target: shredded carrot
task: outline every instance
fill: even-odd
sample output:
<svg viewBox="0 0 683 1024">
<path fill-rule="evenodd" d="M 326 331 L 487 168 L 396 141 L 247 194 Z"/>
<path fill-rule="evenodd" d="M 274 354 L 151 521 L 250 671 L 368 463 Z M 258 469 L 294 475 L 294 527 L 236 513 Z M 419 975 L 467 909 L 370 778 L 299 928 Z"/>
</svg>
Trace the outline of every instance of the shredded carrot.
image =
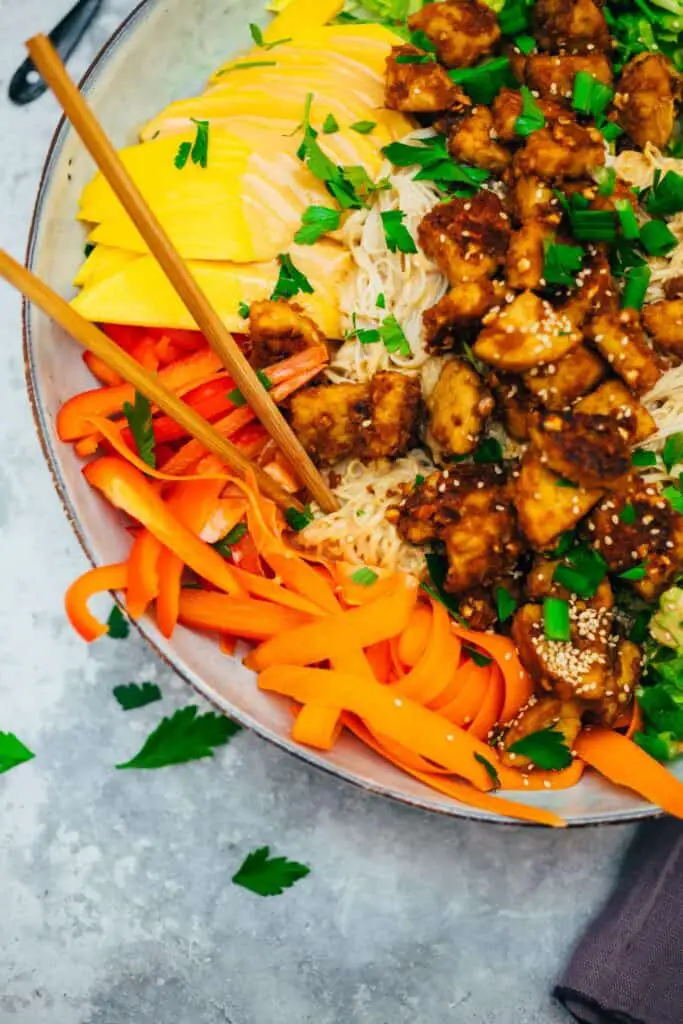
<svg viewBox="0 0 683 1024">
<path fill-rule="evenodd" d="M 216 592 L 188 589 L 182 589 L 179 602 L 179 620 L 184 625 L 207 631 L 213 631 L 252 640 L 264 640 L 295 628 L 309 619 L 304 613 L 247 597 L 234 597 Z"/>
<path fill-rule="evenodd" d="M 505 695 L 500 717 L 502 722 L 509 722 L 526 705 L 534 692 L 531 678 L 522 665 L 514 645 L 509 638 L 490 633 L 483 633 L 471 631 L 454 624 L 452 628 L 455 634 L 468 643 L 479 648 L 494 659 L 502 671 L 505 684 Z"/>
<path fill-rule="evenodd" d="M 432 624 L 432 608 L 426 604 L 419 604 L 415 608 L 406 628 L 399 636 L 397 642 L 397 654 L 403 664 L 411 667 L 415 666 L 423 655 L 429 638 Z"/>
<path fill-rule="evenodd" d="M 456 696 L 451 703 L 439 708 L 438 713 L 450 721 L 462 727 L 469 727 L 476 717 L 480 708 L 485 700 L 489 687 L 491 672 L 490 666 L 478 666 L 471 660 L 465 662 L 458 670 L 456 674 L 456 680 L 460 685 Z"/>
<path fill-rule="evenodd" d="M 245 663 L 256 671 L 278 664 L 299 665 L 312 665 L 328 659 L 348 647 L 349 643 L 364 648 L 398 634 L 405 627 L 418 595 L 417 584 L 407 578 L 405 583 L 398 586 L 393 593 L 379 599 L 370 605 L 331 616 L 281 636 L 264 644 L 249 655 Z"/>
<path fill-rule="evenodd" d="M 465 778 L 481 789 L 490 790 L 492 782 L 486 770 L 474 755 L 478 754 L 495 765 L 497 756 L 494 750 L 437 714 L 406 698 L 395 697 L 390 688 L 355 675 L 335 671 L 278 664 L 261 671 L 258 682 L 261 689 L 290 697 L 302 704 L 323 704 L 356 714 L 372 731 L 386 736 L 413 751 Z"/>
<path fill-rule="evenodd" d="M 568 768 L 556 771 L 543 771 L 537 768 L 527 771 L 502 766 L 498 769 L 498 773 L 502 790 L 534 791 L 539 790 L 560 790 L 570 788 L 576 785 L 582 777 L 585 765 L 579 758 L 575 758 Z"/>
<path fill-rule="evenodd" d="M 419 701 L 422 705 L 427 705 L 442 693 L 450 681 L 454 666 L 459 662 L 460 646 L 451 633 L 448 613 L 444 606 L 437 602 L 433 602 L 431 630 L 423 655 L 411 670 L 393 688 L 395 693 Z"/>
<path fill-rule="evenodd" d="M 666 768 L 650 756 L 631 740 L 617 732 L 607 729 L 592 729 L 582 732 L 575 742 L 575 748 L 580 758 L 615 784 L 629 788 L 675 817 L 683 818 L 683 784 Z"/>
<path fill-rule="evenodd" d="M 128 588 L 126 596 L 126 605 L 128 613 L 134 620 L 140 619 L 159 592 L 159 578 L 158 565 L 163 546 L 159 540 L 147 530 L 142 530 L 135 541 L 129 559 Z"/>
<path fill-rule="evenodd" d="M 298 712 L 292 731 L 292 736 L 297 742 L 322 750 L 329 750 L 334 746 L 342 730 L 343 720 L 340 709 L 322 704 L 309 704 L 304 705 Z M 352 673 L 362 679 L 374 682 L 374 676 L 370 661 L 361 650 L 352 646 L 332 659 L 333 668 L 338 671 Z"/>
<path fill-rule="evenodd" d="M 65 607 L 67 616 L 72 626 L 87 642 L 91 642 L 107 633 L 107 625 L 98 620 L 89 610 L 88 602 L 91 597 L 106 591 L 124 591 L 128 584 L 128 563 L 122 563 L 95 568 L 88 571 L 71 584 L 65 595 Z"/>
</svg>

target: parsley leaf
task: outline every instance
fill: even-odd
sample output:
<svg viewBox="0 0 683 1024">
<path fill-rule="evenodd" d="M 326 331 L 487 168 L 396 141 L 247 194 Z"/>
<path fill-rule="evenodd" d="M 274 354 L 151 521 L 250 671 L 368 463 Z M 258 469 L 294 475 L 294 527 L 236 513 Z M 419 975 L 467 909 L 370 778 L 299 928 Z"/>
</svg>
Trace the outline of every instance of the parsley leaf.
<svg viewBox="0 0 683 1024">
<path fill-rule="evenodd" d="M 584 254 L 584 250 L 579 246 L 561 244 L 545 241 L 544 245 L 545 259 L 544 263 L 543 276 L 547 284 L 568 287 L 576 287 L 576 277 L 582 266 Z"/>
<path fill-rule="evenodd" d="M 270 857 L 270 848 L 265 846 L 250 853 L 232 879 L 233 883 L 263 897 L 279 895 L 310 873 L 309 866 L 288 860 L 284 857 Z"/>
<path fill-rule="evenodd" d="M 514 613 L 517 607 L 518 602 L 505 586 L 497 586 L 495 594 L 499 621 L 502 623 L 506 622 Z"/>
<path fill-rule="evenodd" d="M 192 143 L 188 141 L 180 143 L 174 161 L 175 167 L 179 170 L 183 169 L 186 165 L 190 156 L 192 148 Z"/>
<path fill-rule="evenodd" d="M 461 625 L 468 626 L 459 612 L 459 601 L 456 596 L 448 593 L 445 588 L 449 565 L 446 557 L 434 552 L 424 555 L 432 586 L 422 583 L 421 588 L 434 599 L 440 602 Z"/>
<path fill-rule="evenodd" d="M 294 237 L 295 242 L 302 245 L 312 245 L 322 236 L 339 228 L 341 217 L 341 212 L 327 207 L 312 205 L 304 212 L 302 219 L 302 225 Z"/>
<path fill-rule="evenodd" d="M 567 745 L 563 734 L 554 728 L 547 728 L 531 734 L 512 744 L 509 749 L 510 753 L 519 754 L 528 758 L 539 768 L 543 770 L 561 770 L 568 767 L 572 764 L 572 757 L 571 752 Z"/>
<path fill-rule="evenodd" d="M 418 253 L 417 247 L 415 242 L 408 230 L 403 224 L 405 213 L 399 210 L 381 212 L 381 218 L 384 230 L 387 246 L 390 252 L 394 253 L 398 251 L 408 254 Z"/>
<path fill-rule="evenodd" d="M 620 521 L 626 525 L 634 525 L 636 518 L 636 512 L 635 507 L 631 502 L 625 504 L 619 515 Z"/>
<path fill-rule="evenodd" d="M 376 582 L 378 578 L 378 574 L 373 570 L 368 567 L 363 567 L 352 574 L 350 578 L 356 584 L 366 587 L 370 586 Z"/>
<path fill-rule="evenodd" d="M 484 465 L 482 464 L 500 463 L 503 459 L 503 449 L 501 444 L 496 438 L 490 437 L 483 440 L 473 454 L 473 460 L 475 464 Z"/>
<path fill-rule="evenodd" d="M 522 113 L 515 119 L 514 131 L 517 136 L 523 137 L 527 137 L 536 131 L 544 127 L 546 122 L 543 112 L 539 106 L 530 90 L 525 86 L 521 86 L 520 90 L 522 98 Z"/>
<path fill-rule="evenodd" d="M 162 696 L 160 688 L 155 684 L 149 682 L 145 682 L 140 685 L 132 683 L 115 687 L 112 692 L 117 701 L 122 708 L 127 711 L 141 708 L 147 705 L 161 700 Z"/>
<path fill-rule="evenodd" d="M 475 760 L 484 767 L 492 781 L 495 789 L 500 789 L 500 778 L 493 764 L 476 751 L 474 755 Z"/>
<path fill-rule="evenodd" d="M 241 726 L 224 716 L 213 713 L 199 714 L 196 705 L 191 705 L 176 711 L 171 717 L 164 718 L 147 739 L 138 754 L 129 761 L 115 766 L 119 769 L 151 770 L 213 756 L 213 748 L 227 744 L 232 737 L 241 731 Z"/>
<path fill-rule="evenodd" d="M 654 451 L 643 449 L 633 451 L 631 460 L 634 467 L 639 468 L 643 468 L 655 466 L 657 462 L 657 457 Z"/>
<path fill-rule="evenodd" d="M 242 319 L 248 319 L 250 316 L 250 307 L 245 302 L 241 302 L 238 307 L 238 311 L 239 315 Z"/>
<path fill-rule="evenodd" d="M 340 128 L 339 124 L 334 116 L 330 112 L 325 119 L 322 130 L 324 134 L 334 134 L 339 132 Z"/>
<path fill-rule="evenodd" d="M 350 125 L 351 130 L 363 135 L 366 135 L 371 133 L 377 125 L 377 122 L 373 122 L 368 120 L 360 121 Z"/>
<path fill-rule="evenodd" d="M 639 564 L 619 574 L 619 578 L 624 580 L 637 581 L 644 579 L 646 575 L 646 569 L 643 564 Z"/>
<path fill-rule="evenodd" d="M 114 605 L 107 621 L 108 631 L 109 638 L 120 640 L 128 638 L 130 631 L 130 626 L 128 620 L 126 619 L 118 605 Z"/>
<path fill-rule="evenodd" d="M 246 404 L 246 400 L 239 388 L 235 388 L 227 394 L 227 399 L 237 408 L 241 408 Z M 260 369 L 256 371 L 256 375 L 265 390 L 268 391 L 272 389 L 273 383 L 263 370 Z"/>
<path fill-rule="evenodd" d="M 380 329 L 380 333 L 381 339 L 387 351 L 391 354 L 397 354 L 408 358 L 412 353 L 409 343 L 401 326 L 396 318 L 393 314 L 385 318 Z"/>
<path fill-rule="evenodd" d="M 35 757 L 35 754 L 28 749 L 13 733 L 8 733 L 0 732 L 0 774 L 5 773 L 20 765 L 29 761 Z"/>
<path fill-rule="evenodd" d="M 314 518 L 311 510 L 310 505 L 306 505 L 302 512 L 293 507 L 289 508 L 285 511 L 285 517 L 289 525 L 294 531 L 299 532 L 312 523 Z"/>
<path fill-rule="evenodd" d="M 382 309 L 386 309 L 386 298 L 384 293 L 380 293 L 377 297 L 376 302 L 376 307 Z"/>
<path fill-rule="evenodd" d="M 262 31 L 259 26 L 254 23 L 249 24 L 250 33 L 255 44 L 259 47 L 264 47 L 265 43 Z"/>
<path fill-rule="evenodd" d="M 180 144 L 175 159 L 175 167 L 180 170 L 186 166 L 190 157 L 194 164 L 206 168 L 208 164 L 209 134 L 210 124 L 208 120 L 190 119 L 196 126 L 196 133 L 194 143 L 184 142 Z"/>
<path fill-rule="evenodd" d="M 286 254 L 279 254 L 278 259 L 280 266 L 279 277 L 274 291 L 271 296 L 271 301 L 281 298 L 289 299 L 302 292 L 313 295 L 314 290 L 306 276 L 296 268 L 290 256 Z"/>
<path fill-rule="evenodd" d="M 683 462 L 683 433 L 679 432 L 671 435 L 667 437 L 662 454 L 662 459 L 668 472 L 671 472 L 673 467 Z"/>
<path fill-rule="evenodd" d="M 152 468 L 156 468 L 155 440 L 152 419 L 151 405 L 146 397 L 136 391 L 134 405 L 126 401 L 123 406 L 123 412 L 128 424 L 140 458 Z"/>
</svg>

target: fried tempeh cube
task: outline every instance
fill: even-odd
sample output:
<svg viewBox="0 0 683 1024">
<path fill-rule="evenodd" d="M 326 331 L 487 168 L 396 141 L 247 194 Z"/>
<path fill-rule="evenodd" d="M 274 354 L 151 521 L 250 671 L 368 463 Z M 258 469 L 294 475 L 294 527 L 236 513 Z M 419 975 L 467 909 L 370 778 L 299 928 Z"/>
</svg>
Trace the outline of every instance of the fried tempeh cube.
<svg viewBox="0 0 683 1024">
<path fill-rule="evenodd" d="M 642 310 L 642 318 L 644 326 L 657 348 L 669 354 L 676 356 L 679 360 L 683 360 L 683 298 L 664 300 L 646 305 Z"/>
<path fill-rule="evenodd" d="M 656 423 L 648 411 L 619 380 L 608 380 L 601 384 L 595 391 L 578 401 L 574 407 L 574 411 L 595 415 L 612 416 L 623 436 L 630 444 L 639 444 L 656 432 Z"/>
<path fill-rule="evenodd" d="M 294 395 L 291 402 L 293 428 L 306 449 L 319 464 L 328 465 L 352 454 L 365 460 L 386 457 L 395 457 L 408 449 L 414 433 L 420 401 L 420 386 L 418 380 L 393 371 L 383 371 L 376 374 L 369 383 L 339 384 L 307 388 Z"/>
<path fill-rule="evenodd" d="M 435 387 L 426 398 L 426 402 L 429 418 L 427 441 L 430 446 L 435 447 L 440 457 L 447 455 L 465 455 L 475 451 L 484 426 L 494 407 L 494 402 L 490 392 L 474 369 L 463 360 L 453 359 L 445 363 Z"/>
<path fill-rule="evenodd" d="M 452 127 L 449 133 L 448 148 L 453 158 L 496 173 L 501 173 L 508 167 L 512 158 L 511 153 L 496 141 L 493 118 L 490 110 L 484 106 L 475 106 L 472 110 L 459 124 Z"/>
<path fill-rule="evenodd" d="M 552 237 L 552 228 L 540 221 L 530 220 L 523 224 L 519 230 L 512 233 L 506 259 L 505 272 L 507 284 L 512 288 L 520 290 L 537 289 L 542 283 L 545 258 L 545 242 Z"/>
<path fill-rule="evenodd" d="M 676 105 L 681 97 L 681 78 L 671 62 L 663 54 L 641 53 L 634 57 L 624 66 L 613 103 L 619 112 L 619 123 L 635 144 L 642 149 L 648 142 L 660 149 L 667 145 L 673 132 L 676 115 Z"/>
<path fill-rule="evenodd" d="M 606 364 L 590 349 L 581 343 L 566 356 L 554 363 L 528 371 L 524 376 L 524 384 L 528 391 L 548 409 L 553 410 L 565 409 L 583 395 L 592 390 L 605 377 L 607 370 Z"/>
<path fill-rule="evenodd" d="M 411 63 L 410 58 L 419 58 L 426 55 L 416 47 L 408 44 L 393 48 L 391 55 L 387 58 L 385 92 L 385 105 L 389 109 L 410 113 L 434 113 L 444 111 L 456 106 L 464 109 L 470 105 L 470 101 L 459 87 L 448 76 L 443 67 L 432 61 L 425 63 Z"/>
<path fill-rule="evenodd" d="M 581 335 L 567 317 L 530 291 L 525 291 L 497 314 L 486 316 L 485 325 L 474 346 L 475 355 L 483 361 L 506 372 L 521 372 L 558 360 L 581 343 Z"/>
<path fill-rule="evenodd" d="M 581 71 L 590 74 L 604 84 L 612 85 L 612 68 L 610 62 L 602 52 L 589 55 L 572 55 L 550 56 L 545 54 L 529 56 L 526 62 L 526 83 L 529 88 L 538 92 L 542 98 L 569 104 L 572 98 L 575 77 Z"/>
<path fill-rule="evenodd" d="M 600 5 L 591 0 L 536 0 L 533 9 L 533 24 L 535 37 L 541 49 L 554 52 L 565 51 L 573 54 L 582 53 L 590 53 L 596 50 L 609 52 L 611 45 L 609 29 Z"/>
<path fill-rule="evenodd" d="M 479 62 L 481 58 L 492 52 L 501 35 L 496 15 L 489 6 L 480 0 L 446 0 L 442 2 L 428 3 L 408 19 L 411 31 L 424 31 L 436 48 L 439 61 L 450 68 L 469 67 Z"/>
<path fill-rule="evenodd" d="M 435 352 L 446 351 L 452 349 L 462 342 L 471 340 L 481 328 L 483 317 L 495 306 L 502 302 L 507 289 L 500 283 L 483 277 L 476 281 L 464 282 L 452 289 L 433 307 L 425 311 L 423 318 L 426 339 L 429 349 Z"/>
<path fill-rule="evenodd" d="M 640 323 L 640 316 L 637 310 L 626 308 L 618 312 L 600 315 L 591 320 L 586 331 L 586 336 L 597 348 L 613 369 L 635 394 L 643 394 L 652 389 L 659 379 L 662 373 Z"/>
<path fill-rule="evenodd" d="M 554 472 L 585 488 L 617 488 L 623 486 L 631 468 L 630 449 L 612 417 L 572 411 L 549 412 L 535 419 L 531 426 L 531 441 L 540 452 L 546 466 Z"/>
<path fill-rule="evenodd" d="M 512 166 L 505 174 L 505 179 L 508 189 L 508 196 L 515 219 L 522 224 L 530 220 L 534 220 L 554 225 L 559 224 L 562 218 L 562 210 L 552 185 L 535 175 L 530 174 L 520 166 L 515 157 Z"/>
<path fill-rule="evenodd" d="M 529 448 L 522 459 L 517 477 L 513 485 L 513 498 L 520 527 L 534 549 L 541 551 L 550 549 L 561 533 L 574 528 L 579 522 L 601 498 L 604 490 L 562 486 L 562 479 L 544 465 L 539 452 Z"/>
<path fill-rule="evenodd" d="M 283 300 L 275 301 L 254 301 L 251 306 L 249 326 L 251 345 L 250 363 L 257 368 L 262 368 L 310 347 L 318 346 L 327 350 L 326 339 L 313 320 L 304 313 L 298 305 Z"/>
<path fill-rule="evenodd" d="M 532 418 L 538 409 L 536 402 L 523 386 L 518 377 L 505 375 L 496 375 L 494 389 L 499 416 L 507 433 L 515 440 L 520 442 L 527 441 L 530 435 L 530 426 Z"/>
<path fill-rule="evenodd" d="M 587 177 L 595 168 L 605 165 L 604 139 L 596 128 L 581 126 L 568 118 L 565 124 L 562 119 L 534 132 L 528 137 L 526 144 L 515 158 L 515 168 L 552 182 Z"/>
<path fill-rule="evenodd" d="M 422 220 L 418 229 L 419 244 L 427 256 L 434 260 L 449 280 L 452 285 L 491 276 L 504 260 L 510 233 L 509 217 L 504 211 L 501 201 L 493 192 L 483 189 L 471 198 L 457 198 L 434 207 Z"/>
</svg>

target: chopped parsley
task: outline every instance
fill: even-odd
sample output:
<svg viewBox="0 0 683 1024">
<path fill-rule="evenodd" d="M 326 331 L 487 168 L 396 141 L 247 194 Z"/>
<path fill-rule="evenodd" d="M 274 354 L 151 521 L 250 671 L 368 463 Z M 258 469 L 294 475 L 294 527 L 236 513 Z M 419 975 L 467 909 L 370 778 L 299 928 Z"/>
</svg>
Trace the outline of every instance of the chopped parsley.
<svg viewBox="0 0 683 1024">
<path fill-rule="evenodd" d="M 246 400 L 239 388 L 235 388 L 228 393 L 227 397 L 233 406 L 240 408 L 246 405 Z M 266 391 L 270 391 L 273 387 L 273 383 L 264 371 L 260 369 L 256 371 L 256 376 Z"/>
<path fill-rule="evenodd" d="M 413 353 L 402 327 L 394 315 L 391 315 L 385 318 L 380 329 L 380 337 L 388 353 L 408 357 Z"/>
<path fill-rule="evenodd" d="M 536 47 L 536 42 L 532 35 L 521 34 L 514 37 L 513 42 L 514 46 L 523 54 L 526 56 L 532 53 Z"/>
<path fill-rule="evenodd" d="M 683 513 L 683 493 L 677 487 L 669 486 L 663 490 L 662 495 L 671 505 L 676 512 Z"/>
<path fill-rule="evenodd" d="M 619 574 L 619 578 L 630 581 L 638 581 L 644 579 L 647 574 L 645 565 L 641 563 Z"/>
<path fill-rule="evenodd" d="M 601 116 L 614 97 L 614 90 L 601 82 L 594 76 L 584 71 L 580 71 L 575 75 L 573 90 L 572 105 L 577 112 L 587 116 L 597 117 Z"/>
<path fill-rule="evenodd" d="M 440 187 L 445 188 L 453 184 L 463 184 L 472 192 L 478 190 L 490 176 L 488 171 L 478 168 L 454 162 L 448 151 L 446 139 L 442 134 L 422 139 L 419 144 L 409 144 L 401 142 L 394 142 L 384 148 L 382 152 L 395 167 L 409 167 L 416 166 L 420 168 L 414 180 L 432 181 Z"/>
<path fill-rule="evenodd" d="M 424 53 L 420 54 L 406 53 L 396 55 L 395 62 L 399 65 L 425 65 L 437 62 L 436 61 L 436 57 L 434 53 Z"/>
<path fill-rule="evenodd" d="M 150 682 L 144 682 L 140 685 L 132 683 L 115 687 L 112 692 L 119 705 L 126 711 L 139 709 L 162 699 L 161 689 L 156 685 Z"/>
<path fill-rule="evenodd" d="M 415 254 L 418 250 L 414 240 L 403 223 L 406 215 L 402 210 L 393 210 L 380 213 L 387 246 L 390 252 L 395 253 L 399 251 L 406 254 Z"/>
<path fill-rule="evenodd" d="M 514 127 L 514 131 L 517 136 L 523 137 L 527 137 L 536 131 L 544 127 L 546 122 L 543 112 L 539 106 L 530 90 L 525 86 L 521 86 L 520 92 L 522 97 L 522 112 L 516 119 Z"/>
<path fill-rule="evenodd" d="M 239 305 L 238 310 L 239 316 L 243 319 L 248 319 L 250 316 L 250 307 L 246 303 L 242 302 Z"/>
<path fill-rule="evenodd" d="M 636 510 L 634 504 L 630 503 L 625 504 L 619 515 L 620 521 L 626 525 L 634 525 L 636 518 Z"/>
<path fill-rule="evenodd" d="M 495 789 L 500 789 L 500 779 L 496 769 L 490 761 L 489 761 L 482 755 L 475 751 L 474 756 L 475 760 L 484 767 L 492 782 Z"/>
<path fill-rule="evenodd" d="M 311 245 L 318 241 L 320 237 L 339 228 L 341 217 L 341 211 L 322 206 L 311 205 L 303 214 L 301 227 L 295 235 L 294 240 L 297 244 L 306 245 Z"/>
<path fill-rule="evenodd" d="M 118 605 L 114 605 L 107 621 L 108 632 L 108 636 L 113 639 L 120 640 L 127 639 L 130 633 L 130 624 L 122 612 Z"/>
<path fill-rule="evenodd" d="M 420 474 L 417 474 L 415 478 L 414 485 L 414 486 L 418 487 L 425 483 L 425 479 L 424 475 Z"/>
<path fill-rule="evenodd" d="M 288 508 L 285 512 L 285 517 L 288 524 L 292 530 L 299 532 L 313 522 L 314 517 L 310 505 L 306 505 L 303 510 L 300 511 L 294 507 Z"/>
<path fill-rule="evenodd" d="M 87 243 L 84 247 L 84 255 L 87 260 L 95 249 L 96 245 L 92 243 Z"/>
<path fill-rule="evenodd" d="M 637 468 L 645 468 L 655 466 L 657 462 L 657 457 L 655 452 L 644 449 L 637 449 L 632 454 L 631 461 L 633 466 Z"/>
<path fill-rule="evenodd" d="M 118 769 L 151 770 L 213 756 L 213 748 L 227 744 L 232 737 L 241 731 L 241 727 L 227 717 L 213 713 L 199 714 L 195 704 L 176 711 L 171 717 L 164 718 L 147 739 L 138 753 L 130 761 L 116 765 Z"/>
<path fill-rule="evenodd" d="M 386 298 L 384 293 L 380 293 L 377 297 L 376 302 L 376 307 L 382 309 L 386 309 Z"/>
<path fill-rule="evenodd" d="M 377 580 L 379 578 L 377 573 L 368 567 L 364 567 L 351 574 L 351 581 L 358 585 L 365 587 L 373 585 Z"/>
<path fill-rule="evenodd" d="M 485 464 L 498 463 L 503 460 L 503 449 L 501 444 L 496 438 L 488 437 L 483 440 L 473 454 L 473 461 L 477 464 Z"/>
<path fill-rule="evenodd" d="M 229 68 L 224 68 L 218 73 L 217 77 L 237 71 L 260 67 L 270 67 L 277 66 L 277 61 L 267 61 L 246 61 L 236 64 Z"/>
<path fill-rule="evenodd" d="M 579 246 L 568 245 L 545 241 L 544 246 L 545 255 L 543 277 L 549 285 L 572 287 L 576 286 L 576 277 L 582 267 L 584 255 L 584 250 Z"/>
<path fill-rule="evenodd" d="M 278 259 L 280 266 L 279 277 L 275 288 L 271 296 L 271 301 L 282 298 L 289 299 L 300 293 L 313 294 L 314 290 L 306 276 L 296 268 L 289 254 L 279 254 Z"/>
<path fill-rule="evenodd" d="M 209 121 L 190 118 L 196 126 L 196 133 L 194 143 L 184 142 L 180 144 L 175 159 L 175 167 L 180 170 L 186 166 L 191 156 L 192 164 L 198 165 L 205 169 L 208 165 L 209 137 Z"/>
<path fill-rule="evenodd" d="M 683 432 L 678 432 L 667 437 L 662 453 L 662 460 L 668 472 L 672 471 L 673 467 L 683 462 Z"/>
<path fill-rule="evenodd" d="M 421 589 L 444 606 L 453 617 L 457 621 L 462 625 L 467 626 L 466 622 L 459 612 L 459 601 L 456 596 L 447 592 L 445 588 L 449 568 L 447 558 L 443 555 L 433 552 L 424 555 L 432 585 L 423 583 Z"/>
<path fill-rule="evenodd" d="M 265 846 L 250 853 L 232 879 L 233 883 L 263 897 L 279 895 L 310 873 L 310 867 L 288 860 L 284 857 L 270 857 L 270 848 Z"/>
<path fill-rule="evenodd" d="M 555 728 L 546 728 L 530 734 L 514 743 L 509 748 L 509 753 L 517 754 L 526 757 L 542 770 L 548 771 L 565 769 L 572 764 L 572 755 L 563 734 Z"/>
<path fill-rule="evenodd" d="M 336 133 L 340 131 L 340 126 L 333 114 L 329 113 L 326 117 L 323 123 L 323 133 L 327 135 Z"/>
<path fill-rule="evenodd" d="M 516 87 L 518 84 L 512 71 L 509 58 L 500 56 L 487 61 L 472 68 L 461 68 L 447 72 L 452 81 L 461 86 L 474 103 L 489 106 L 502 87 Z"/>
<path fill-rule="evenodd" d="M 265 42 L 262 31 L 259 26 L 251 22 L 249 26 L 252 38 L 255 44 L 259 47 L 268 51 L 273 49 L 278 46 L 292 41 L 292 37 L 283 38 L 269 43 Z"/>
<path fill-rule="evenodd" d="M 5 773 L 34 758 L 35 754 L 31 751 L 12 733 L 0 732 L 0 774 Z"/>
<path fill-rule="evenodd" d="M 151 405 L 147 398 L 136 391 L 134 403 L 125 402 L 123 406 L 123 412 L 126 419 L 138 452 L 140 459 L 152 468 L 156 468 L 155 439 L 152 418 Z"/>
<path fill-rule="evenodd" d="M 377 122 L 367 120 L 361 121 L 355 123 L 350 126 L 351 130 L 363 135 L 369 134 L 374 130 L 377 125 Z"/>
</svg>

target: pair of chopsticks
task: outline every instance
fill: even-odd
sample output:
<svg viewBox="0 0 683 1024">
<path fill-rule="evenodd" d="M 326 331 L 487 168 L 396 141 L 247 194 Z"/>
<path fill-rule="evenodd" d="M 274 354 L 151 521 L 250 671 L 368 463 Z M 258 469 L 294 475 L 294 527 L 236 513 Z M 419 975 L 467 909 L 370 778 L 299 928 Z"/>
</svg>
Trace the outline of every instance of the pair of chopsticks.
<svg viewBox="0 0 683 1024">
<path fill-rule="evenodd" d="M 162 226 L 144 199 L 95 116 L 70 77 L 58 54 L 47 37 L 39 34 L 26 44 L 34 64 L 57 98 L 64 112 L 200 329 L 257 417 L 289 461 L 297 475 L 323 510 L 329 512 L 339 507 L 337 501 L 229 332 L 197 283 Z M 254 473 L 261 490 L 284 508 L 302 506 L 258 467 L 251 463 L 236 446 L 225 439 L 188 405 L 158 382 L 154 377 L 37 277 L 0 249 L 0 275 L 40 308 L 83 346 L 101 359 L 139 392 L 179 423 L 192 435 L 239 474 Z"/>
</svg>

